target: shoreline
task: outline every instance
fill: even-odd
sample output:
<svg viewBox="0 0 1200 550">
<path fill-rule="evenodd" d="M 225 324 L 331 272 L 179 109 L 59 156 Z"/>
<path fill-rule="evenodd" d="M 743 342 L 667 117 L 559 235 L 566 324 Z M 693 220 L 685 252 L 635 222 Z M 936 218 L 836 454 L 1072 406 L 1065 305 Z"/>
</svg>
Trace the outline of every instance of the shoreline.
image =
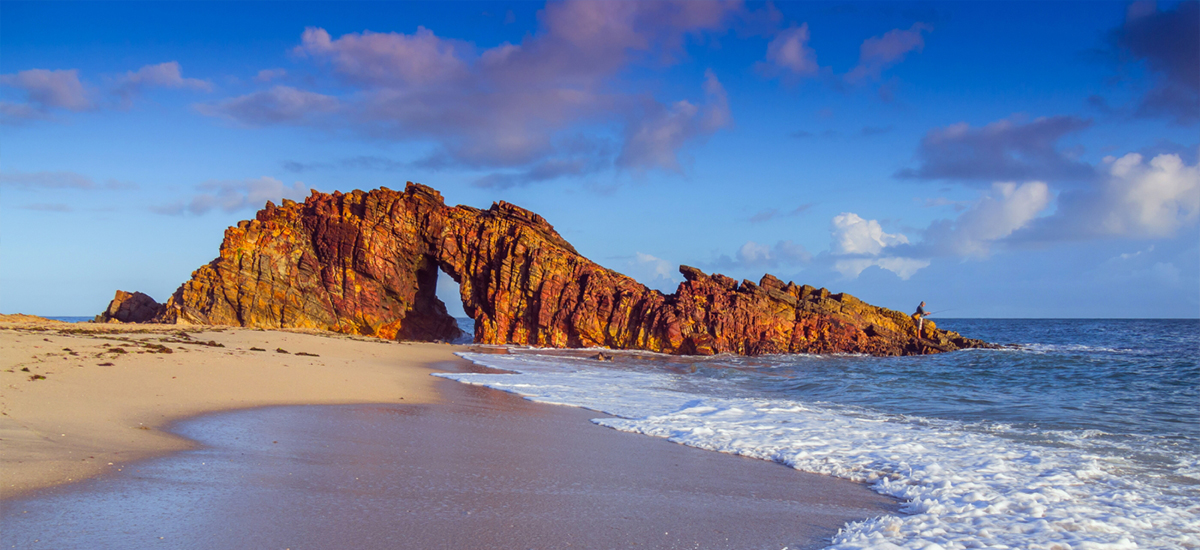
<svg viewBox="0 0 1200 550">
<path fill-rule="evenodd" d="M 339 529 L 344 525 L 360 525 L 382 511 L 362 509 L 363 501 L 386 510 L 387 521 L 366 529 L 377 537 L 405 533 L 431 548 L 454 538 L 460 548 L 506 547 L 533 539 L 586 548 L 608 548 L 613 537 L 651 547 L 737 548 L 777 545 L 820 549 L 845 523 L 897 512 L 899 503 L 856 482 L 798 471 L 772 462 L 693 448 L 657 438 L 619 432 L 590 421 L 605 414 L 581 408 L 531 402 L 515 394 L 432 376 L 436 372 L 491 371 L 452 354 L 468 346 L 397 342 L 314 331 L 271 331 L 226 327 L 0 322 L 0 510 L 4 526 L 3 542 L 29 547 L 86 547 L 89 539 L 70 539 L 77 532 L 91 537 L 109 525 L 131 523 L 122 533 L 187 540 L 228 532 L 230 548 L 259 536 L 264 547 L 324 541 L 339 545 L 363 535 Z M 183 517 L 138 521 L 138 503 L 182 486 L 197 506 Z M 221 517 L 220 529 L 198 529 L 191 518 Z M 379 480 L 364 493 L 358 484 L 365 473 Z M 319 511 L 294 508 L 321 495 Z M 331 522 L 323 525 L 299 520 L 316 514 Z M 244 484 L 243 479 L 279 479 L 266 485 Z M 194 499 L 195 491 L 212 491 L 213 498 Z M 363 542 L 358 548 L 392 548 Z M 288 481 L 303 478 L 303 488 Z"/>
<path fill-rule="evenodd" d="M 200 443 L 200 448 L 140 462 L 119 473 L 47 490 L 34 497 L 0 502 L 0 546 L 39 549 L 136 547 L 138 542 L 160 540 L 179 547 L 240 548 L 348 547 L 375 550 L 403 548 L 575 548 L 605 550 L 618 547 L 739 549 L 746 548 L 823 549 L 845 523 L 895 513 L 898 504 L 863 485 L 827 476 L 799 472 L 773 462 L 692 448 L 655 437 L 639 437 L 593 424 L 594 410 L 531 402 L 515 394 L 439 379 L 444 400 L 434 404 L 282 406 L 210 413 L 180 421 L 169 428 Z"/>
<path fill-rule="evenodd" d="M 164 430 L 171 423 L 207 413 L 279 405 L 382 403 L 434 403 L 440 400 L 434 386 L 438 363 L 465 361 L 452 354 L 462 347 L 443 344 L 398 342 L 315 331 L 289 330 L 271 331 L 229 327 L 68 323 L 29 317 L 6 316 L 0 322 L 0 500 L 16 498 L 44 488 L 80 481 L 106 472 L 120 470 L 123 464 L 194 448 L 195 443 Z"/>
</svg>

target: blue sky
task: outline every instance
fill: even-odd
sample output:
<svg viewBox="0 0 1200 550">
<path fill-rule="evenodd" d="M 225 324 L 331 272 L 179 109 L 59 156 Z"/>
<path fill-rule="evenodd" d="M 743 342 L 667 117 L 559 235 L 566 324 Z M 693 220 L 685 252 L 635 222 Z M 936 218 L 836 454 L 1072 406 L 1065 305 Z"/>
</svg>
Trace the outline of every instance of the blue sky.
<svg viewBox="0 0 1200 550">
<path fill-rule="evenodd" d="M 764 272 L 907 311 L 923 300 L 950 317 L 1200 317 L 1200 17 L 1196 2 L 816 2 L 794 3 L 572 1 L 568 2 L 258 2 L 6 2 L 0 17 L 0 312 L 88 316 L 103 310 L 115 289 L 140 290 L 163 302 L 196 268 L 215 258 L 224 228 L 251 217 L 267 200 L 422 182 L 441 191 L 449 203 L 484 207 L 501 199 L 539 212 L 588 258 L 669 293 L 675 288 L 680 263 L 757 281 Z"/>
</svg>

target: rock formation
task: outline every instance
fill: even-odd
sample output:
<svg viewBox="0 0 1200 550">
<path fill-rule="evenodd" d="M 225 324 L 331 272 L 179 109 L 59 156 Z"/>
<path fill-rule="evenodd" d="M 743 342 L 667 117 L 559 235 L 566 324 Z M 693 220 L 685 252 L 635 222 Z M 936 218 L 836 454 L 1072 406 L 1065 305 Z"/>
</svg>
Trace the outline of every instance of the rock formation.
<svg viewBox="0 0 1200 550">
<path fill-rule="evenodd" d="M 114 298 L 110 303 L 106 311 L 95 317 L 94 322 L 103 323 L 115 322 L 132 323 L 141 323 L 149 321 L 162 314 L 165 307 L 146 294 L 139 292 L 130 293 L 122 290 L 117 290 Z"/>
<path fill-rule="evenodd" d="M 916 324 L 904 313 L 871 306 L 851 296 L 784 282 L 767 274 L 756 284 L 681 266 L 685 280 L 674 294 L 666 295 L 584 258 L 539 215 L 501 201 L 484 210 L 463 206 L 447 207 L 438 191 L 410 182 L 403 193 L 385 189 L 326 194 L 315 192 L 303 203 L 284 200 L 280 207 L 270 203 L 252 219 L 227 230 L 217 259 L 196 271 L 171 297 L 156 322 L 236 325 L 268 328 L 307 327 L 392 339 L 445 340 L 458 336 L 458 328 L 435 293 L 439 268 L 459 283 L 465 312 L 476 321 L 474 338 L 477 343 L 649 350 L 673 354 L 860 353 L 901 356 L 988 345 L 925 323 L 925 339 L 916 339 Z"/>
</svg>

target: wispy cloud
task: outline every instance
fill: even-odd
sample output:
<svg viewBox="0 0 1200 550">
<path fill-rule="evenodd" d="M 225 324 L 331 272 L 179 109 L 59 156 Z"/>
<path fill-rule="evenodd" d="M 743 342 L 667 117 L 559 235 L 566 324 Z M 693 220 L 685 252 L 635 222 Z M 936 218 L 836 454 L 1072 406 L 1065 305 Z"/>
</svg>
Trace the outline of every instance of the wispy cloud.
<svg viewBox="0 0 1200 550">
<path fill-rule="evenodd" d="M 590 152 L 595 156 L 609 154 L 609 165 L 632 170 L 682 170 L 681 151 L 733 122 L 723 88 L 716 74 L 708 70 L 697 86 L 700 95 L 663 103 L 649 94 L 645 85 L 629 75 L 630 67 L 674 65 L 685 56 L 684 45 L 688 36 L 725 32 L 744 10 L 739 4 L 709 1 L 679 2 L 597 2 L 579 0 L 548 4 L 540 15 L 541 27 L 517 44 L 507 43 L 485 49 L 419 27 L 413 34 L 362 32 L 335 36 L 320 27 L 305 30 L 294 53 L 330 71 L 350 92 L 336 96 L 282 87 L 198 106 L 200 112 L 250 124 L 332 124 L 386 140 L 430 140 L 439 146 L 424 164 L 515 170 L 489 179 L 497 185 L 520 184 L 541 167 L 571 165 L 578 152 L 563 149 L 564 138 L 586 127 L 607 126 L 620 141 L 618 147 Z"/>
<path fill-rule="evenodd" d="M 717 269 L 772 269 L 782 267 L 793 267 L 805 265 L 814 259 L 812 254 L 802 245 L 791 240 L 779 240 L 772 246 L 758 243 L 754 241 L 748 241 L 741 246 L 732 257 L 725 255 L 721 255 L 711 262 L 707 262 L 705 266 Z"/>
<path fill-rule="evenodd" d="M 682 100 L 668 107 L 655 102 L 644 102 L 643 112 L 627 125 L 623 147 L 615 161 L 618 166 L 636 169 L 660 168 L 665 170 L 682 171 L 678 158 L 679 152 L 686 143 L 701 140 L 715 132 L 731 125 L 732 119 L 725 90 L 711 69 L 706 71 L 704 85 L 705 99 L 700 105 Z"/>
<path fill-rule="evenodd" d="M 878 80 L 885 69 L 899 63 L 912 51 L 921 52 L 925 46 L 923 34 L 932 30 L 932 26 L 922 23 L 916 23 L 908 29 L 894 29 L 881 36 L 870 38 L 864 41 L 860 47 L 859 63 L 844 76 L 847 82 L 854 84 L 870 80 Z"/>
<path fill-rule="evenodd" d="M 1095 176 L 1094 169 L 1061 148 L 1059 143 L 1064 137 L 1088 128 L 1092 121 L 1071 116 L 1041 117 L 1025 123 L 1019 118 L 1006 119 L 977 128 L 961 123 L 931 130 L 922 139 L 917 151 L 918 167 L 914 169 L 902 169 L 895 174 L 897 178 L 931 180 L 952 180 L 976 184 L 998 181 L 1052 180 L 1057 181 L 1071 181 L 1092 180 Z"/>
<path fill-rule="evenodd" d="M 816 76 L 820 71 L 815 52 L 808 44 L 811 37 L 808 25 L 804 23 L 781 31 L 768 44 L 765 59 L 755 65 L 756 70 L 768 77 L 781 77 L 787 80 L 795 80 L 796 78 Z"/>
<path fill-rule="evenodd" d="M 1019 184 L 1011 182 L 993 184 L 991 190 L 964 211 L 953 221 L 943 220 L 932 224 L 924 232 L 923 248 L 927 254 L 966 257 L 985 257 L 990 253 L 992 244 L 1006 238 L 1019 229 L 1027 226 L 1051 204 L 1053 198 L 1048 186 L 1044 182 L 1035 181 Z"/>
<path fill-rule="evenodd" d="M 1200 168 L 1186 163 L 1176 154 L 1161 154 L 1147 161 L 1140 153 L 1130 153 L 1120 157 L 1107 157 L 1104 161 L 1104 175 L 1097 186 L 1068 190 L 1059 195 L 1057 212 L 1033 225 L 1021 238 L 1025 240 L 1069 240 L 1103 238 L 1131 238 L 1146 239 L 1170 237 L 1186 227 L 1194 226 L 1200 213 Z"/>
<path fill-rule="evenodd" d="M 879 127 L 873 126 L 865 126 L 860 130 L 859 134 L 864 137 L 869 137 L 886 134 L 891 132 L 895 129 L 893 125 Z"/>
<path fill-rule="evenodd" d="M 264 83 L 272 81 L 283 77 L 287 75 L 287 70 L 280 68 L 276 68 L 272 69 L 264 69 L 259 71 L 256 75 L 254 79 L 255 82 Z"/>
<path fill-rule="evenodd" d="M 142 93 L 145 89 L 154 87 L 174 89 L 185 89 L 209 92 L 213 90 L 213 84 L 205 80 L 183 77 L 181 65 L 176 60 L 153 65 L 146 65 L 135 71 L 127 72 L 116 80 L 115 93 L 121 100 L 123 107 L 129 107 L 134 97 Z"/>
<path fill-rule="evenodd" d="M 68 213 L 74 210 L 68 205 L 61 203 L 34 203 L 32 204 L 25 205 L 20 208 L 27 210 L 47 212 Z"/>
<path fill-rule="evenodd" d="M 929 208 L 945 206 L 952 206 L 955 211 L 962 211 L 968 208 L 970 204 L 970 201 L 953 200 L 943 197 L 939 197 L 935 198 L 931 198 L 921 201 L 922 206 Z"/>
<path fill-rule="evenodd" d="M 293 124 L 314 122 L 324 115 L 337 111 L 340 106 L 339 100 L 334 97 L 285 86 L 275 86 L 273 88 L 215 102 L 198 104 L 194 107 L 199 113 L 209 116 L 219 117 L 252 126 L 289 123 Z"/>
<path fill-rule="evenodd" d="M 792 217 L 799 216 L 813 207 L 817 203 L 807 203 L 790 210 L 784 211 L 777 208 L 770 208 L 759 211 L 749 218 L 750 223 L 760 223 L 781 217 Z"/>
<path fill-rule="evenodd" d="M 96 105 L 92 99 L 93 93 L 85 88 L 76 69 L 61 70 L 31 69 L 16 73 L 0 75 L 0 86 L 16 88 L 22 90 L 26 96 L 26 103 L 0 102 L 0 114 L 4 115 L 6 120 L 14 122 L 43 117 L 51 110 L 62 110 L 76 112 L 94 109 Z"/>
<path fill-rule="evenodd" d="M 378 156 L 362 155 L 351 157 L 343 158 L 333 162 L 316 161 L 312 162 L 285 161 L 281 164 L 286 171 L 298 173 L 308 171 L 336 169 L 371 171 L 383 171 L 390 172 L 412 169 L 414 164 Z"/>
<path fill-rule="evenodd" d="M 106 180 L 102 183 L 97 183 L 92 177 L 69 171 L 48 171 L 32 172 L 6 171 L 0 173 L 0 183 L 6 186 L 27 189 L 70 190 L 68 189 L 87 190 L 99 189 L 108 190 L 130 190 L 138 188 L 137 184 L 113 179 Z"/>
<path fill-rule="evenodd" d="M 212 91 L 213 85 L 205 80 L 183 77 L 181 65 L 176 60 L 153 65 L 148 65 L 115 77 L 108 77 L 109 85 L 101 92 L 84 84 L 77 69 L 59 70 L 31 69 L 11 74 L 0 75 L 0 86 L 16 88 L 25 91 L 26 101 L 22 103 L 0 102 L 0 113 L 8 123 L 20 123 L 35 119 L 48 119 L 53 111 L 84 112 L 117 106 L 124 108 L 130 107 L 134 98 L 148 88 L 188 89 L 202 91 Z"/>
<path fill-rule="evenodd" d="M 500 189 L 504 189 L 527 184 L 552 180 L 566 176 L 578 176 L 594 172 L 606 166 L 607 162 L 585 156 L 579 156 L 572 158 L 555 158 L 537 163 L 524 170 L 513 172 L 500 172 L 487 175 L 476 180 L 471 184 L 476 187 Z"/>
<path fill-rule="evenodd" d="M 307 197 L 311 191 L 310 187 L 298 181 L 289 186 L 275 178 L 263 176 L 257 179 L 208 181 L 197 186 L 198 193 L 189 198 L 168 204 L 151 207 L 152 212 L 167 215 L 203 215 L 211 211 L 217 210 L 228 213 L 245 210 L 262 208 L 269 201 L 278 201 L 284 198 L 300 201 Z"/>
</svg>

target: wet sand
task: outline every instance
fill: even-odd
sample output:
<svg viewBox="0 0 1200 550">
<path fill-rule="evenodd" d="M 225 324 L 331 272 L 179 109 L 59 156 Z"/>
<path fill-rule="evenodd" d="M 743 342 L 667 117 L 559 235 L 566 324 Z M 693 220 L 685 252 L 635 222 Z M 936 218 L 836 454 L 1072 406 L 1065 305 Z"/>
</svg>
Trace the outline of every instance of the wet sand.
<svg viewBox="0 0 1200 550">
<path fill-rule="evenodd" d="M 824 476 L 804 474 L 776 464 L 685 447 L 659 439 L 614 431 L 589 422 L 599 414 L 567 407 L 531 403 L 514 395 L 428 376 L 428 372 L 476 369 L 441 346 L 441 353 L 422 365 L 421 373 L 435 397 L 422 402 L 264 407 L 200 415 L 161 426 L 177 440 L 194 442 L 190 449 L 146 460 L 119 463 L 86 481 L 49 487 L 0 501 L 0 547 L 33 548 L 380 548 L 821 548 L 845 522 L 896 512 L 896 504 L 861 485 Z M 402 357 L 409 346 L 372 344 L 381 349 Z"/>
</svg>

